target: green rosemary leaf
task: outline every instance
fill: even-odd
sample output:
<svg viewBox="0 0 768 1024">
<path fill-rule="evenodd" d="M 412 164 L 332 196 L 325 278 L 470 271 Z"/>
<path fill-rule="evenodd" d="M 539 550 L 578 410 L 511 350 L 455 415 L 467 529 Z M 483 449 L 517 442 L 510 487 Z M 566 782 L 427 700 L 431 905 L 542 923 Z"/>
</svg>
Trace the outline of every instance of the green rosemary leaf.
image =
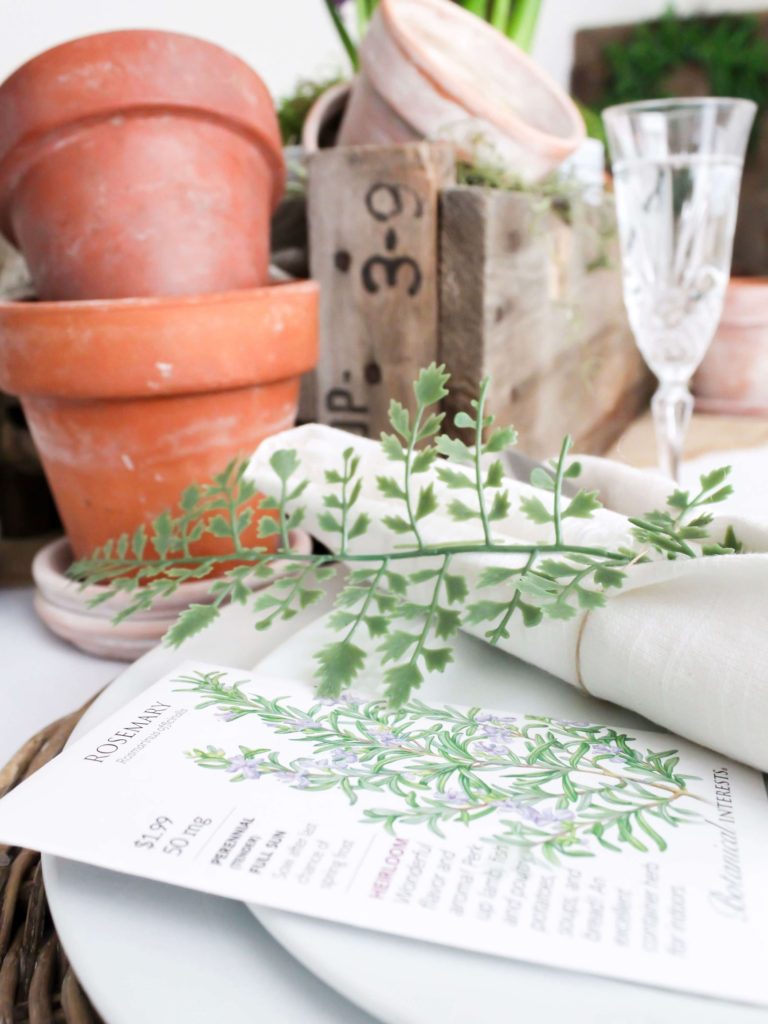
<svg viewBox="0 0 768 1024">
<path fill-rule="evenodd" d="M 455 603 L 465 600 L 469 593 L 466 579 L 462 576 L 454 574 L 446 574 L 443 580 L 447 599 L 449 603 Z"/>
<path fill-rule="evenodd" d="M 129 534 L 125 533 L 119 537 L 117 544 L 117 555 L 118 559 L 123 560 L 125 559 L 128 552 L 129 538 Z"/>
<path fill-rule="evenodd" d="M 685 510 L 690 506 L 690 496 L 689 492 L 685 492 L 678 489 L 666 499 L 669 507 Z"/>
<path fill-rule="evenodd" d="M 563 561 L 551 559 L 545 559 L 537 563 L 537 571 L 554 578 L 573 576 L 580 572 L 579 568 Z"/>
<path fill-rule="evenodd" d="M 584 519 L 591 518 L 594 512 L 602 507 L 597 491 L 582 491 L 578 492 L 570 502 L 563 513 L 563 518 L 570 517 L 580 518 Z"/>
<path fill-rule="evenodd" d="M 719 487 L 727 478 L 730 474 L 731 470 L 731 466 L 725 466 L 713 470 L 700 476 L 700 482 L 702 491 L 709 491 Z"/>
<path fill-rule="evenodd" d="M 427 648 L 425 647 L 422 652 L 427 670 L 432 671 L 443 672 L 449 663 L 453 661 L 452 649 L 450 647 L 438 648 Z M 420 679 L 418 683 L 412 683 L 411 686 L 418 686 L 421 681 Z"/>
<path fill-rule="evenodd" d="M 208 533 L 217 537 L 230 538 L 232 535 L 232 527 L 228 519 L 224 516 L 220 514 L 216 514 L 210 521 L 208 525 Z M 271 520 L 261 520 L 264 521 L 273 521 Z"/>
<path fill-rule="evenodd" d="M 371 521 L 370 517 L 367 513 L 363 512 L 356 519 L 350 529 L 348 535 L 348 539 L 351 540 L 363 535 L 367 532 Z"/>
<path fill-rule="evenodd" d="M 562 600 L 557 600 L 549 604 L 545 605 L 542 609 L 544 615 L 551 619 L 560 620 L 568 620 L 573 618 L 577 613 L 576 609 Z"/>
<path fill-rule="evenodd" d="M 448 505 L 447 510 L 452 519 L 458 521 L 466 521 L 478 518 L 479 513 L 472 509 L 463 502 L 458 499 L 453 499 Z"/>
<path fill-rule="evenodd" d="M 134 531 L 132 542 L 132 551 L 134 558 L 140 562 L 143 556 L 147 541 L 147 534 L 143 523 Z"/>
<path fill-rule="evenodd" d="M 505 519 L 509 515 L 510 507 L 510 501 L 508 492 L 502 491 L 495 494 L 491 508 L 488 515 L 489 521 L 497 521 Z"/>
<path fill-rule="evenodd" d="M 390 588 L 395 594 L 404 596 L 407 591 L 407 577 L 401 574 L 390 571 L 385 572 L 385 578 Z"/>
<path fill-rule="evenodd" d="M 153 535 L 153 544 L 160 558 L 164 559 L 167 555 L 170 549 L 172 533 L 171 518 L 169 511 L 165 511 L 154 520 L 153 526 L 154 530 Z M 111 547 L 111 541 L 105 548 Z"/>
<path fill-rule="evenodd" d="M 440 480 L 452 488 L 466 488 L 475 489 L 475 483 L 464 473 L 455 471 L 445 464 L 439 464 L 436 468 L 436 472 Z"/>
<path fill-rule="evenodd" d="M 606 604 L 605 596 L 600 592 L 577 586 L 576 591 L 580 607 L 589 610 L 602 607 Z"/>
<path fill-rule="evenodd" d="M 538 497 L 526 497 L 521 500 L 521 510 L 528 519 L 538 524 L 545 524 L 553 521 L 553 517 Z"/>
<path fill-rule="evenodd" d="M 342 527 L 340 522 L 329 512 L 320 512 L 317 517 L 318 525 L 327 532 L 340 533 L 342 532 Z"/>
<path fill-rule="evenodd" d="M 436 446 L 439 453 L 458 462 L 472 462 L 473 458 L 472 450 L 461 440 L 450 438 L 445 435 L 440 435 L 436 442 Z"/>
<path fill-rule="evenodd" d="M 378 489 L 384 497 L 397 500 L 405 500 L 406 496 L 404 491 L 393 477 L 377 476 L 376 479 Z"/>
<path fill-rule="evenodd" d="M 420 686 L 423 680 L 423 674 L 416 664 L 412 662 L 390 668 L 384 674 L 385 691 L 391 703 L 397 706 L 407 701 L 413 689 Z"/>
<path fill-rule="evenodd" d="M 426 407 L 441 402 L 443 398 L 447 396 L 448 392 L 445 386 L 450 376 L 445 370 L 444 365 L 438 365 L 434 362 L 427 367 L 421 370 L 413 387 L 416 399 L 419 404 Z"/>
<path fill-rule="evenodd" d="M 483 446 L 484 453 L 497 453 L 517 443 L 518 437 L 517 431 L 510 427 L 502 427 L 494 430 Z"/>
<path fill-rule="evenodd" d="M 389 619 L 383 615 L 365 616 L 364 621 L 372 638 L 384 636 L 388 633 L 389 627 Z"/>
<path fill-rule="evenodd" d="M 433 413 L 426 417 L 418 432 L 416 440 L 420 442 L 435 435 L 441 429 L 445 414 L 443 413 Z"/>
<path fill-rule="evenodd" d="M 427 471 L 430 468 L 437 456 L 437 451 L 433 448 L 425 448 L 415 454 L 411 464 L 411 473 L 419 473 Z"/>
<path fill-rule="evenodd" d="M 410 417 L 408 412 L 403 405 L 398 401 L 393 398 L 390 402 L 388 416 L 390 423 L 395 431 L 403 438 L 407 438 L 410 434 Z"/>
<path fill-rule="evenodd" d="M 460 615 L 457 611 L 447 609 L 439 606 L 435 611 L 435 635 L 442 639 L 448 639 L 457 633 L 460 625 L 461 619 Z"/>
<path fill-rule="evenodd" d="M 496 459 L 488 468 L 485 479 L 484 486 L 488 488 L 497 488 L 501 486 L 504 478 L 504 471 L 502 463 Z"/>
<path fill-rule="evenodd" d="M 472 429 L 476 427 L 476 420 L 465 411 L 458 411 L 454 417 L 454 425 L 460 429 Z"/>
<path fill-rule="evenodd" d="M 554 491 L 555 487 L 555 481 L 549 471 L 541 467 L 537 467 L 532 470 L 530 477 L 530 482 L 532 486 L 549 491 Z"/>
<path fill-rule="evenodd" d="M 200 488 L 194 484 L 189 486 L 183 491 L 179 502 L 180 506 L 183 511 L 190 512 L 194 510 L 200 498 Z"/>
<path fill-rule="evenodd" d="M 400 630 L 395 630 L 388 635 L 382 644 L 377 650 L 382 653 L 382 663 L 385 664 L 390 661 L 397 661 L 401 659 L 413 645 L 417 643 L 419 639 L 419 635 Z"/>
<path fill-rule="evenodd" d="M 511 569 L 495 566 L 491 566 L 483 569 L 479 576 L 477 584 L 478 588 L 483 588 L 503 584 L 520 573 L 520 570 Z"/>
<path fill-rule="evenodd" d="M 383 524 L 395 533 L 402 534 L 407 533 L 411 531 L 411 526 L 405 519 L 400 516 L 386 516 L 382 518 Z"/>
<path fill-rule="evenodd" d="M 271 467 L 281 481 L 286 482 L 291 475 L 299 468 L 299 460 L 297 452 L 293 449 L 283 449 L 274 452 L 269 461 Z"/>
<path fill-rule="evenodd" d="M 319 663 L 316 676 L 319 680 L 319 691 L 322 696 L 338 696 L 344 688 L 347 688 L 364 667 L 366 655 L 362 649 L 349 641 L 343 640 L 327 644 L 314 656 Z"/>
<path fill-rule="evenodd" d="M 280 527 L 278 522 L 274 518 L 264 516 L 259 520 L 257 532 L 260 538 L 265 538 L 269 536 L 280 534 Z M 216 534 L 219 536 L 231 536 L 230 531 L 224 534 Z"/>
<path fill-rule="evenodd" d="M 621 587 L 626 577 L 626 574 L 614 568 L 602 566 L 596 570 L 593 577 L 596 584 L 608 588 L 612 587 L 617 588 Z"/>
<path fill-rule="evenodd" d="M 519 600 L 518 607 L 520 609 L 525 627 L 532 627 L 540 624 L 543 618 L 543 612 L 540 606 L 536 606 Z"/>
<path fill-rule="evenodd" d="M 408 578 L 412 583 L 417 584 L 434 579 L 439 575 L 440 569 L 424 569 L 409 574 Z"/>
<path fill-rule="evenodd" d="M 472 603 L 468 606 L 467 611 L 466 622 L 471 625 L 495 619 L 504 614 L 507 609 L 507 603 L 498 601 L 483 600 Z"/>
<path fill-rule="evenodd" d="M 380 437 L 380 441 L 383 452 L 390 461 L 395 461 L 406 462 L 406 454 L 400 442 L 393 434 L 382 433 Z"/>
<path fill-rule="evenodd" d="M 700 503 L 705 504 L 710 504 L 719 503 L 725 500 L 734 493 L 732 485 L 726 485 L 711 495 L 709 495 L 702 499 Z"/>
<path fill-rule="evenodd" d="M 418 521 L 437 510 L 438 506 L 437 500 L 435 496 L 433 484 L 431 483 L 420 490 L 415 513 L 415 519 Z"/>
<path fill-rule="evenodd" d="M 170 647 L 178 647 L 186 640 L 194 636 L 213 623 L 219 617 L 219 608 L 213 604 L 192 604 L 182 612 L 180 616 L 165 635 L 164 640 Z"/>
</svg>

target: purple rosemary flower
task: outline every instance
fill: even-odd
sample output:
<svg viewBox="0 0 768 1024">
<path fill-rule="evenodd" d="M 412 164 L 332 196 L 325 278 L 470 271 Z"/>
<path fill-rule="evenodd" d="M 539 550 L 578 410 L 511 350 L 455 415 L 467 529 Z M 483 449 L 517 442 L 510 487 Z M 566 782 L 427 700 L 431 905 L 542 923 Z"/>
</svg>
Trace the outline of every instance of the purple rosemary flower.
<svg viewBox="0 0 768 1024">
<path fill-rule="evenodd" d="M 264 758 L 248 758 L 242 755 L 237 755 L 229 759 L 226 771 L 231 774 L 238 773 L 242 773 L 245 777 L 250 779 L 257 778 L 262 774 L 261 767 L 264 762 Z"/>
<path fill-rule="evenodd" d="M 214 714 L 223 721 L 228 722 L 232 721 L 238 718 L 239 716 L 237 712 L 232 710 L 220 709 Z"/>
</svg>

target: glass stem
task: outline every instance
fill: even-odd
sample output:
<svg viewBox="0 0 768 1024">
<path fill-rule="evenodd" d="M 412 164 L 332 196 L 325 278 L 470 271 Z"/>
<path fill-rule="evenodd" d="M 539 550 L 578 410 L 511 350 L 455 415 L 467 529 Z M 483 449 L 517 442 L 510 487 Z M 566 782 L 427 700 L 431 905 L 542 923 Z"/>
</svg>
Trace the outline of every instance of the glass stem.
<svg viewBox="0 0 768 1024">
<path fill-rule="evenodd" d="M 694 401 L 686 383 L 661 383 L 654 395 L 651 404 L 655 428 L 660 469 L 679 484 L 684 441 L 693 409 Z"/>
</svg>

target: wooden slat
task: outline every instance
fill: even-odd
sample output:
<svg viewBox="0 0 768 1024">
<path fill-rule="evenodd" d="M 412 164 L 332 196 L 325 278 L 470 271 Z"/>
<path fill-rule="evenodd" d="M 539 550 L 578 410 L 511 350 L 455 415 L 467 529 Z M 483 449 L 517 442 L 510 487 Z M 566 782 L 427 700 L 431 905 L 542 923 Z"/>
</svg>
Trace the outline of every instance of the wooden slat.
<svg viewBox="0 0 768 1024">
<path fill-rule="evenodd" d="M 529 194 L 469 187 L 445 189 L 441 196 L 441 235 L 440 356 L 453 376 L 449 414 L 468 407 L 482 376 L 491 376 L 490 408 L 502 421 L 514 423 L 520 433 L 521 447 L 537 457 L 553 453 L 565 431 L 573 434 L 584 450 L 603 451 L 647 401 L 651 380 L 633 341 L 623 305 L 615 232 L 615 218 L 610 197 L 599 208 L 573 199 L 566 208 L 558 209 Z"/>
<path fill-rule="evenodd" d="M 437 228 L 439 189 L 454 179 L 454 159 L 451 146 L 416 143 L 394 147 L 345 147 L 320 151 L 309 160 L 310 263 L 313 277 L 321 283 L 321 351 L 317 375 L 317 420 L 371 437 L 388 427 L 387 408 L 392 397 L 410 406 L 413 400 L 411 385 L 419 369 L 436 358 L 438 349 Z"/>
</svg>

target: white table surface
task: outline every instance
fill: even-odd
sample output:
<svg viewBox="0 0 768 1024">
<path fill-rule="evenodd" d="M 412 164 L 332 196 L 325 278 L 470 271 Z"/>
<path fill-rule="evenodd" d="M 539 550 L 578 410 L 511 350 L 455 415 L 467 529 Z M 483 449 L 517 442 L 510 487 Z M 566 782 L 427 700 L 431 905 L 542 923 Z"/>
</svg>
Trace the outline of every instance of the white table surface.
<svg viewBox="0 0 768 1024">
<path fill-rule="evenodd" d="M 34 590 L 31 586 L 0 590 L 0 766 L 6 763 L 17 749 L 33 734 L 53 721 L 81 706 L 126 667 L 125 663 L 97 658 L 83 653 L 56 637 L 38 620 L 33 607 Z"/>
</svg>

